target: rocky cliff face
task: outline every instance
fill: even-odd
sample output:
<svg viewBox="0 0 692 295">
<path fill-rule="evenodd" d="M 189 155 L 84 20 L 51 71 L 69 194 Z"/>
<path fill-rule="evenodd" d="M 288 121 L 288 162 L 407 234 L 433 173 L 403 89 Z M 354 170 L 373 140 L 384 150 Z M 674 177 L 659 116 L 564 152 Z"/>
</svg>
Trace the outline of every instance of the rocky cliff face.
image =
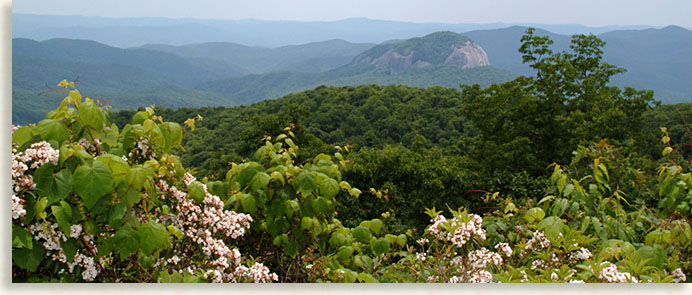
<svg viewBox="0 0 692 295">
<path fill-rule="evenodd" d="M 464 68 L 471 68 L 483 66 L 489 66 L 490 64 L 488 57 L 485 51 L 481 47 L 474 43 L 467 41 L 465 45 L 459 47 L 455 47 L 451 54 L 446 58 L 444 63 L 450 65 L 455 65 Z"/>
<path fill-rule="evenodd" d="M 405 40 L 398 44 L 390 45 L 380 45 L 387 48 L 379 48 L 379 50 L 372 50 L 355 58 L 352 65 L 373 65 L 378 68 L 388 68 L 391 75 L 396 75 L 404 72 L 411 67 L 420 68 L 432 65 L 450 65 L 460 67 L 464 69 L 491 65 L 485 51 L 477 44 L 460 35 L 449 32 L 445 32 L 445 34 L 454 34 L 458 38 L 465 38 L 466 42 L 460 42 L 453 44 L 435 44 L 431 37 L 427 40 L 428 36 L 421 38 L 416 38 L 415 45 L 408 45 Z M 434 62 L 431 57 L 438 57 L 438 61 Z M 385 52 L 382 54 L 376 54 L 376 52 Z M 420 53 L 425 50 L 425 53 Z"/>
</svg>

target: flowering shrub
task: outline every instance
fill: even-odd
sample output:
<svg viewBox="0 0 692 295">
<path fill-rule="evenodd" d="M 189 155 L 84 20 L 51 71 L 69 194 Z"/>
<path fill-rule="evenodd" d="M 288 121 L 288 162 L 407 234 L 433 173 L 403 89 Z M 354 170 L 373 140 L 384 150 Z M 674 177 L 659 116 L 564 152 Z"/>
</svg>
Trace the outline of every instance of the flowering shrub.
<svg viewBox="0 0 692 295">
<path fill-rule="evenodd" d="M 14 282 L 411 282 L 461 283 L 528 282 L 612 283 L 687 282 L 690 271 L 692 232 L 689 219 L 692 181 L 687 163 L 669 146 L 664 149 L 664 159 L 653 184 L 645 182 L 646 175 L 604 141 L 577 150 L 570 166 L 551 165 L 550 185 L 542 199 L 504 199 L 498 194 L 488 194 L 484 201 L 499 203 L 498 209 L 480 215 L 462 208 L 450 211 L 447 217 L 434 208 L 425 210 L 431 220 L 422 237 L 413 238 L 411 229 L 405 233 L 392 232 L 389 222 L 390 212 L 348 228 L 340 222 L 336 195 L 358 198 L 361 192 L 342 179 L 341 169 L 348 164 L 342 153 L 324 154 L 298 164 L 291 126 L 276 138 L 267 137 L 250 162 L 233 163 L 224 180 L 197 179 L 172 151 L 182 148 L 183 126 L 162 120 L 150 107 L 137 113 L 122 130 L 110 123 L 108 113 L 64 81 L 59 85 L 70 92 L 59 107 L 36 125 L 12 127 L 12 273 Z M 656 195 L 660 200 L 653 207 L 640 200 Z M 192 128 L 194 119 L 185 123 Z"/>
<path fill-rule="evenodd" d="M 253 219 L 250 215 L 228 210 L 226 204 L 192 176 L 169 151 L 174 148 L 181 148 L 182 127 L 176 123 L 166 122 L 149 108 L 136 114 L 131 122 L 121 130 L 109 122 L 108 115 L 89 98 L 83 98 L 73 85 L 64 81 L 58 85 L 70 92 L 58 108 L 36 125 L 13 126 L 12 143 L 12 257 L 13 281 L 64 282 L 266 282 L 277 281 L 278 277 L 259 261 L 244 258 L 233 242 L 247 233 Z"/>
</svg>

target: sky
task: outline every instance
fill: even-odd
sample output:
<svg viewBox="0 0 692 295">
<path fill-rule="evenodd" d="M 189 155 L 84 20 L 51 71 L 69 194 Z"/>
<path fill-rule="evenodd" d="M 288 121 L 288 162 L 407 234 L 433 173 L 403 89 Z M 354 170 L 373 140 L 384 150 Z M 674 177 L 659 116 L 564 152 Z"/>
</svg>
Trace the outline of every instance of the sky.
<svg viewBox="0 0 692 295">
<path fill-rule="evenodd" d="M 659 26 L 676 25 L 692 28 L 692 1 L 688 0 L 472 0 L 289 0 L 119 0 L 18 0 L 11 5 L 13 13 L 96 16 L 113 17 L 150 17 L 240 19 L 326 21 L 358 17 L 376 19 L 415 22 L 468 23 L 493 23 L 497 22 L 512 23 L 576 24 L 591 26 L 624 25 L 646 25 Z"/>
</svg>

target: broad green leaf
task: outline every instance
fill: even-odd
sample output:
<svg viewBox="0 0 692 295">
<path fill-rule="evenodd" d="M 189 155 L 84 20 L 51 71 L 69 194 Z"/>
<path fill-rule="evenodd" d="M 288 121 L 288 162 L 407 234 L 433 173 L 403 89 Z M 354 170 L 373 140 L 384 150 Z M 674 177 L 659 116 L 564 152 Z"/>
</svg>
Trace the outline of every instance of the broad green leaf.
<svg viewBox="0 0 692 295">
<path fill-rule="evenodd" d="M 377 255 L 383 254 L 389 251 L 390 246 L 390 242 L 389 239 L 385 238 L 380 238 L 372 243 L 372 249 L 374 254 Z"/>
<path fill-rule="evenodd" d="M 183 134 L 181 126 L 179 124 L 172 122 L 165 122 L 160 125 L 160 129 L 162 133 L 165 140 L 165 150 L 167 151 L 175 147 L 180 146 L 182 140 Z"/>
<path fill-rule="evenodd" d="M 206 192 L 205 192 L 203 187 L 202 186 L 199 182 L 195 181 L 190 184 L 187 188 L 189 196 L 196 202 L 201 205 L 206 196 Z"/>
<path fill-rule="evenodd" d="M 666 250 L 662 247 L 655 245 L 653 247 L 649 246 L 643 246 L 636 251 L 644 259 L 652 259 L 646 264 L 652 266 L 653 266 L 661 269 L 666 262 L 667 254 Z"/>
<path fill-rule="evenodd" d="M 263 172 L 263 168 L 256 165 L 252 165 L 252 163 L 246 165 L 246 167 L 242 168 L 237 172 L 236 179 L 240 185 L 241 188 L 244 188 L 249 185 L 251 181 L 258 172 Z M 232 170 L 228 172 L 230 174 Z M 227 173 L 227 179 L 229 175 Z"/>
<path fill-rule="evenodd" d="M 383 222 L 379 219 L 374 219 L 370 221 L 369 226 L 370 230 L 377 235 L 379 233 L 383 226 Z"/>
<path fill-rule="evenodd" d="M 72 224 L 71 220 L 73 214 L 71 206 L 65 201 L 61 201 L 59 206 L 51 206 L 51 210 L 54 217 L 55 217 L 58 224 L 58 228 L 69 237 L 70 232 L 70 228 Z"/>
<path fill-rule="evenodd" d="M 122 188 L 117 191 L 118 197 L 123 204 L 128 208 L 132 208 L 134 204 L 139 203 L 142 197 L 142 195 L 138 190 L 132 189 L 127 189 L 129 188 L 123 186 Z"/>
<path fill-rule="evenodd" d="M 60 121 L 52 119 L 45 119 L 40 121 L 38 125 L 38 130 L 40 135 L 42 139 L 46 141 L 55 140 L 59 144 L 66 140 L 70 137 L 70 133 L 67 127 Z"/>
<path fill-rule="evenodd" d="M 283 176 L 280 172 L 276 171 L 275 171 L 270 174 L 270 179 L 272 180 L 276 180 L 280 181 L 283 186 L 285 184 L 285 180 Z"/>
<path fill-rule="evenodd" d="M 32 131 L 30 126 L 23 126 L 18 129 L 12 133 L 12 143 L 16 144 L 20 147 L 31 140 L 32 136 Z"/>
<path fill-rule="evenodd" d="M 157 281 L 159 283 L 183 283 L 183 276 L 179 273 L 174 271 L 173 274 L 169 274 L 167 270 L 163 270 L 165 271 L 160 271 L 159 274 Z"/>
<path fill-rule="evenodd" d="M 28 231 L 23 228 L 16 225 L 12 225 L 12 247 L 19 248 L 26 248 L 31 250 L 33 247 L 33 237 Z"/>
<path fill-rule="evenodd" d="M 38 220 L 43 219 L 47 217 L 47 212 L 46 214 L 45 210 L 48 206 L 48 202 L 46 197 L 42 197 L 34 204 L 35 206 L 35 219 Z"/>
<path fill-rule="evenodd" d="M 355 271 L 348 269 L 340 269 L 343 271 L 344 277 L 344 281 L 347 283 L 353 283 L 355 282 L 357 278 L 357 274 Z"/>
<path fill-rule="evenodd" d="M 528 223 L 532 223 L 540 221 L 545 217 L 545 213 L 542 209 L 538 207 L 534 207 L 534 208 L 529 209 L 524 216 L 524 217 Z"/>
<path fill-rule="evenodd" d="M 59 164 L 62 165 L 66 159 L 68 159 L 74 155 L 75 154 L 75 150 L 74 149 L 71 145 L 65 144 L 60 147 L 60 149 Z"/>
<path fill-rule="evenodd" d="M 127 181 L 133 188 L 137 190 L 141 190 L 148 177 L 152 176 L 154 172 L 151 167 L 146 167 L 141 165 L 137 165 L 131 168 L 130 168 L 127 174 Z"/>
<path fill-rule="evenodd" d="M 542 230 L 552 239 L 557 239 L 559 234 L 563 229 L 566 225 L 559 217 L 555 216 L 551 216 L 544 219 L 537 224 L 537 229 Z"/>
<path fill-rule="evenodd" d="M 130 168 L 129 164 L 122 158 L 111 154 L 106 154 L 98 157 L 97 156 L 97 160 L 102 162 L 106 164 L 110 168 L 113 173 L 114 177 L 114 182 L 117 184 L 122 181 L 126 180 L 128 172 Z"/>
<path fill-rule="evenodd" d="M 329 207 L 327 200 L 322 197 L 318 197 L 312 201 L 312 207 L 315 213 L 318 214 L 327 214 Z"/>
<path fill-rule="evenodd" d="M 223 199 L 228 196 L 229 186 L 227 182 L 215 181 L 211 181 L 207 183 L 207 188 L 209 192 L 213 195 L 219 196 L 219 197 Z"/>
<path fill-rule="evenodd" d="M 45 256 L 45 249 L 41 244 L 36 241 L 32 241 L 33 245 L 32 244 L 31 250 L 27 248 L 20 248 L 12 250 L 12 257 L 15 264 L 21 268 L 34 272 L 38 267 L 43 260 Z"/>
<path fill-rule="evenodd" d="M 404 247 L 405 245 L 407 240 L 407 236 L 404 234 L 399 234 L 397 237 L 397 243 L 400 247 Z"/>
<path fill-rule="evenodd" d="M 60 241 L 60 244 L 69 263 L 73 262 L 74 258 L 79 247 L 77 240 L 74 239 L 74 238 L 70 238 L 66 241 Z"/>
<path fill-rule="evenodd" d="M 361 282 L 368 283 L 378 283 L 378 281 L 371 275 L 367 273 L 359 273 L 357 277 L 357 280 Z"/>
<path fill-rule="evenodd" d="M 308 230 L 313 227 L 313 222 L 312 218 L 308 217 L 304 217 L 301 219 L 300 228 L 302 230 Z"/>
<path fill-rule="evenodd" d="M 140 242 L 140 246 L 143 253 L 147 255 L 151 255 L 155 250 L 160 249 L 165 249 L 170 248 L 171 244 L 169 240 L 169 234 L 167 230 L 164 225 L 157 223 L 153 223 L 149 222 L 141 225 L 137 230 Z"/>
<path fill-rule="evenodd" d="M 286 255 L 287 255 L 292 258 L 295 258 L 298 253 L 298 246 L 297 242 L 292 239 L 287 239 L 289 240 L 284 243 L 283 249 Z"/>
<path fill-rule="evenodd" d="M 243 210 L 251 214 L 254 214 L 256 210 L 256 202 L 255 197 L 249 194 L 245 194 L 241 202 L 241 204 L 243 208 Z"/>
<path fill-rule="evenodd" d="M 141 251 L 140 250 L 137 254 L 137 260 L 142 267 L 142 268 L 147 269 L 150 267 L 154 264 L 156 258 L 152 255 L 148 255 Z"/>
<path fill-rule="evenodd" d="M 123 218 L 127 212 L 128 208 L 124 203 L 117 203 L 110 207 L 107 223 L 112 227 L 116 227 L 114 223 L 114 222 Z"/>
<path fill-rule="evenodd" d="M 292 217 L 294 213 L 298 211 L 300 206 L 298 202 L 295 200 L 286 200 L 284 203 L 284 214 L 289 218 L 291 218 Z"/>
<path fill-rule="evenodd" d="M 271 178 L 270 177 L 267 173 L 264 172 L 260 172 L 255 174 L 251 181 L 252 190 L 254 191 L 258 191 L 260 189 L 265 189 L 269 183 Z"/>
<path fill-rule="evenodd" d="M 125 225 L 117 231 L 113 238 L 115 247 L 118 251 L 121 259 L 124 259 L 136 253 L 139 248 L 140 242 L 140 236 L 129 225 Z"/>
<path fill-rule="evenodd" d="M 359 226 L 352 230 L 352 234 L 355 239 L 360 242 L 366 243 L 370 241 L 371 235 L 370 231 L 367 227 L 361 226 Z"/>
<path fill-rule="evenodd" d="M 336 232 L 334 233 L 333 233 L 329 240 L 329 244 L 332 246 L 343 245 L 347 242 L 347 238 L 342 233 Z"/>
<path fill-rule="evenodd" d="M 82 125 L 90 127 L 97 131 L 103 130 L 104 120 L 104 116 L 102 110 L 92 102 L 87 101 L 78 105 L 79 118 L 82 124 Z"/>
<path fill-rule="evenodd" d="M 312 192 L 317 188 L 315 176 L 311 172 L 304 171 L 294 177 L 292 181 L 292 185 L 297 192 L 299 192 L 304 196 L 306 196 Z"/>
<path fill-rule="evenodd" d="M 56 173 L 53 172 L 55 166 L 51 163 L 46 163 L 35 171 L 34 176 L 35 183 L 40 195 L 48 199 L 48 204 L 52 204 L 64 199 L 72 189 L 73 183 L 73 177 L 69 169 L 63 169 Z"/>
<path fill-rule="evenodd" d="M 90 161 L 80 166 L 75 170 L 74 177 L 74 191 L 79 194 L 83 201 L 83 204 L 89 209 L 93 208 L 98 199 L 113 190 L 113 176 L 109 167 L 104 163 L 100 161 Z"/>
<path fill-rule="evenodd" d="M 109 127 L 104 128 L 101 139 L 103 143 L 104 143 L 112 147 L 114 147 L 118 145 L 118 129 L 117 125 L 113 124 Z"/>
<path fill-rule="evenodd" d="M 350 246 L 343 246 L 341 247 L 340 247 L 336 255 L 337 255 L 338 259 L 343 261 L 349 259 L 352 255 L 354 251 L 354 248 Z"/>
<path fill-rule="evenodd" d="M 340 190 L 340 189 L 339 185 L 337 181 L 331 178 L 325 178 L 320 181 L 319 186 L 319 191 L 321 195 L 328 199 L 333 199 L 333 197 L 337 195 Z"/>
<path fill-rule="evenodd" d="M 645 243 L 648 245 L 659 244 L 663 245 L 667 245 L 669 244 L 671 239 L 671 235 L 669 231 L 666 230 L 662 231 L 658 229 L 655 230 L 646 235 L 645 239 Z"/>
</svg>

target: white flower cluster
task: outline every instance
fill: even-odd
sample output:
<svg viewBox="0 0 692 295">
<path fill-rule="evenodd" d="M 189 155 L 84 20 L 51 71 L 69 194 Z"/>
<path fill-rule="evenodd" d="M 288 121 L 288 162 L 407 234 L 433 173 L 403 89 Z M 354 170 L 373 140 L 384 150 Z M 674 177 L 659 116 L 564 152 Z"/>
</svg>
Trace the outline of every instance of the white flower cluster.
<svg viewBox="0 0 692 295">
<path fill-rule="evenodd" d="M 466 258 L 459 256 L 456 257 L 452 260 L 451 265 L 457 267 L 457 274 L 448 280 L 449 283 L 488 283 L 492 282 L 492 274 L 486 269 L 490 264 L 499 265 L 503 264 L 503 259 L 499 254 L 492 252 L 485 248 L 481 248 L 470 252 Z"/>
<path fill-rule="evenodd" d="M 680 268 L 678 268 L 672 271 L 672 275 L 674 276 L 674 282 L 677 283 L 685 282 L 687 280 L 686 276 Z"/>
<path fill-rule="evenodd" d="M 524 250 L 522 250 L 522 255 L 526 255 L 529 251 L 539 252 L 546 249 L 550 248 L 552 245 L 544 233 L 540 231 L 536 231 L 533 235 L 532 239 L 529 240 L 526 245 Z"/>
<path fill-rule="evenodd" d="M 34 186 L 33 178 L 32 175 L 25 175 L 25 172 L 29 169 L 26 164 L 17 159 L 16 149 L 13 148 L 12 151 L 13 155 L 12 168 L 12 185 L 15 192 L 19 192 L 23 189 L 32 189 Z"/>
<path fill-rule="evenodd" d="M 538 269 L 546 268 L 546 262 L 542 259 L 537 259 L 532 262 L 531 270 Z"/>
<path fill-rule="evenodd" d="M 569 255 L 569 259 L 571 263 L 577 263 L 582 260 L 589 259 L 593 256 L 591 252 L 587 249 L 582 247 L 578 250 L 570 253 Z"/>
<path fill-rule="evenodd" d="M 278 276 L 274 273 L 270 273 L 270 271 L 267 267 L 260 263 L 256 263 L 252 267 L 248 268 L 242 265 L 236 268 L 235 272 L 235 276 L 242 279 L 246 281 L 249 280 L 256 283 L 265 283 L 273 281 L 278 281 Z"/>
<path fill-rule="evenodd" d="M 75 239 L 79 238 L 80 235 L 82 231 L 82 226 L 78 224 L 75 224 L 71 226 L 70 231 L 70 237 Z"/>
<path fill-rule="evenodd" d="M 133 159 L 142 159 L 147 160 L 156 158 L 156 153 L 150 148 L 149 143 L 149 139 L 141 137 L 136 141 L 135 146 L 128 154 L 127 158 Z"/>
<path fill-rule="evenodd" d="M 500 265 L 503 263 L 503 259 L 499 254 L 492 252 L 485 248 L 480 248 L 482 249 L 475 250 L 469 253 L 468 257 L 472 270 L 482 270 L 486 269 L 489 264 Z"/>
<path fill-rule="evenodd" d="M 512 249 L 509 245 L 508 243 L 498 243 L 495 247 L 496 250 L 503 255 L 507 257 L 511 257 L 512 253 L 513 253 Z"/>
<path fill-rule="evenodd" d="M 49 162 L 57 164 L 59 156 L 59 151 L 51 148 L 50 144 L 44 141 L 34 143 L 23 152 L 18 152 L 15 147 L 12 150 L 12 184 L 16 193 L 24 189 L 31 189 L 35 187 L 32 176 L 24 174 L 27 170 L 37 168 Z"/>
<path fill-rule="evenodd" d="M 256 264 L 249 268 L 241 265 L 241 253 L 236 249 L 231 249 L 224 243 L 224 238 L 236 239 L 244 235 L 253 220 L 249 215 L 223 209 L 224 203 L 220 198 L 209 193 L 205 184 L 200 184 L 206 194 L 202 204 L 198 204 L 185 192 L 180 190 L 174 186 L 169 186 L 164 180 L 159 180 L 156 187 L 168 193 L 163 198 L 170 197 L 174 202 L 173 208 L 178 213 L 169 218 L 174 225 L 182 230 L 183 234 L 199 245 L 203 253 L 212 259 L 206 266 L 212 267 L 205 272 L 205 277 L 213 282 L 235 282 L 246 279 L 250 279 L 256 282 L 266 282 L 279 279 L 275 274 L 269 274 L 269 270 L 261 264 Z M 196 181 L 195 177 L 187 172 L 183 177 L 183 182 L 187 187 Z M 175 264 L 179 263 L 179 257 L 165 262 Z"/>
<path fill-rule="evenodd" d="M 58 224 L 49 224 L 47 228 L 38 222 L 30 226 L 30 230 L 34 239 L 42 243 L 43 247 L 47 250 L 46 256 L 51 256 L 52 260 L 61 262 L 66 265 L 69 273 L 73 273 L 75 266 L 79 266 L 83 268 L 81 275 L 85 281 L 90 282 L 94 280 L 99 275 L 99 270 L 95 262 L 93 257 L 85 255 L 78 250 L 73 257 L 73 262 L 69 262 L 63 250 L 60 245 L 60 241 L 65 242 L 68 238 L 61 232 L 57 230 Z M 70 236 L 74 238 L 80 238 L 81 226 L 73 226 L 71 228 L 71 232 Z M 94 246 L 92 239 L 85 235 L 86 242 Z M 58 273 L 64 273 L 66 268 L 61 268 Z"/>
<path fill-rule="evenodd" d="M 22 217 L 26 215 L 26 211 L 23 205 L 25 201 L 12 194 L 12 217 L 13 219 L 17 219 Z"/>
<path fill-rule="evenodd" d="M 552 281 L 558 281 L 559 277 L 555 272 L 551 272 L 551 275 L 550 276 Z"/>
<path fill-rule="evenodd" d="M 601 270 L 599 274 L 599 278 L 606 281 L 610 283 L 626 283 L 631 281 L 633 283 L 639 283 L 639 281 L 628 272 L 619 272 L 619 271 L 616 265 L 611 263 L 606 267 Z M 603 262 L 606 263 L 608 262 Z"/>
<path fill-rule="evenodd" d="M 27 163 L 32 162 L 29 168 L 32 169 L 37 168 L 48 162 L 52 162 L 53 164 L 57 164 L 59 157 L 59 151 L 52 148 L 49 143 L 45 141 L 34 143 L 27 149 L 23 153 L 19 153 L 17 158 L 22 162 Z"/>
<path fill-rule="evenodd" d="M 426 259 L 427 253 L 416 253 L 416 260 L 422 261 L 426 261 Z"/>
<path fill-rule="evenodd" d="M 429 240 L 426 238 L 420 238 L 422 239 L 418 239 L 416 242 L 421 246 L 425 245 L 425 244 L 429 243 Z"/>
<path fill-rule="evenodd" d="M 467 243 L 474 236 L 481 240 L 486 240 L 486 231 L 482 227 L 482 219 L 479 215 L 473 214 L 468 214 L 471 218 L 467 223 L 455 218 L 448 220 L 443 216 L 439 215 L 432 219 L 433 224 L 428 228 L 428 232 L 439 239 L 443 240 L 445 239 L 453 243 L 456 247 L 461 247 Z M 447 232 L 445 235 L 441 226 L 439 226 L 444 223 L 448 223 L 450 227 L 451 231 Z"/>
<path fill-rule="evenodd" d="M 491 283 L 492 281 L 492 274 L 486 270 L 480 270 L 482 271 L 474 272 L 470 280 L 468 281 L 471 283 Z"/>
<path fill-rule="evenodd" d="M 440 225 L 447 222 L 446 218 L 442 215 L 437 215 L 430 221 L 434 224 L 428 227 L 427 231 L 432 235 L 441 240 L 444 240 L 445 234 L 444 236 L 444 231 Z"/>
</svg>

